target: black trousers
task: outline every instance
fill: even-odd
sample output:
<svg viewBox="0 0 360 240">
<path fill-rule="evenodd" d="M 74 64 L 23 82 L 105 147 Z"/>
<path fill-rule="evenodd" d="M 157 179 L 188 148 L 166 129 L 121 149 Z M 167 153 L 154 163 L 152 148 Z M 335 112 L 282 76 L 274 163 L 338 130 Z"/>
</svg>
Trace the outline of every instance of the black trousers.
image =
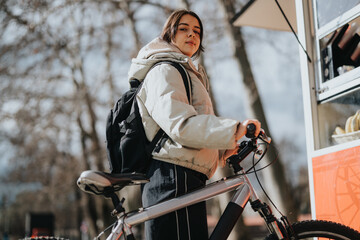
<svg viewBox="0 0 360 240">
<path fill-rule="evenodd" d="M 149 176 L 150 182 L 143 185 L 142 188 L 142 198 L 143 206 L 147 207 L 163 201 L 167 199 L 179 196 L 190 191 L 204 186 L 207 178 L 204 174 L 176 165 L 156 160 L 153 160 L 147 175 Z M 206 214 L 206 205 L 204 201 L 199 203 L 145 222 L 145 240 L 202 240 L 208 239 L 208 232 Z"/>
</svg>

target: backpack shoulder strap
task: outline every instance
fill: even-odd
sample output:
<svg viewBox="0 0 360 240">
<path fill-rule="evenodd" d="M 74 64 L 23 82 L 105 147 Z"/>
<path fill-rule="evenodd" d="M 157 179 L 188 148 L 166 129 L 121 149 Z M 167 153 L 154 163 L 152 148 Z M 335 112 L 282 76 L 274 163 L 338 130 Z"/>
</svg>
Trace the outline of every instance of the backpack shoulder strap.
<svg viewBox="0 0 360 240">
<path fill-rule="evenodd" d="M 192 104 L 192 86 L 190 77 L 188 73 L 182 64 L 175 62 L 171 62 L 170 60 L 169 64 L 175 67 L 180 73 L 182 77 L 185 88 L 187 93 L 187 97 L 190 104 Z"/>
<path fill-rule="evenodd" d="M 163 64 L 168 64 L 176 68 L 180 73 L 182 77 L 186 91 L 188 100 L 191 105 L 192 103 L 192 86 L 190 77 L 188 73 L 184 67 L 179 63 L 171 61 L 161 61 L 157 63 L 151 68 L 151 69 L 156 66 Z M 155 149 L 156 152 L 160 151 L 161 148 L 165 141 L 168 137 L 166 136 L 166 137 L 163 135 L 166 135 L 163 130 L 160 127 L 160 129 L 157 133 L 154 138 L 151 142 L 149 148 L 151 151 L 150 153 Z M 156 146 L 157 142 L 164 136 L 164 141 L 162 141 Z"/>
<path fill-rule="evenodd" d="M 177 62 L 169 61 L 161 61 L 157 63 L 151 68 L 163 64 L 168 64 L 176 68 L 180 73 L 182 77 L 183 81 L 186 91 L 188 100 L 191 105 L 192 103 L 192 86 L 190 77 L 187 71 L 183 65 Z"/>
</svg>

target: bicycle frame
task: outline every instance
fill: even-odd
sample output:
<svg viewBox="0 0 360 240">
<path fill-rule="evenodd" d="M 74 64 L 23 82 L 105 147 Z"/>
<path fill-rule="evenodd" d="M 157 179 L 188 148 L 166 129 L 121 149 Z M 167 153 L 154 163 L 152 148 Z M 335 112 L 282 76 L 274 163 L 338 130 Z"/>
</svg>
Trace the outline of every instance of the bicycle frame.
<svg viewBox="0 0 360 240">
<path fill-rule="evenodd" d="M 255 201 L 259 202 L 260 201 L 248 178 L 242 170 L 240 174 L 214 182 L 207 185 L 203 188 L 169 200 L 145 208 L 141 208 L 136 212 L 131 212 L 118 217 L 117 225 L 113 229 L 107 240 L 118 239 L 120 234 L 124 232 L 125 236 L 132 236 L 131 228 L 135 225 L 166 214 L 211 198 L 216 196 L 236 189 L 236 191 L 210 237 L 210 239 L 227 239 L 228 236 L 239 217 L 242 213 L 244 208 L 248 201 L 255 202 Z M 274 233 L 274 228 L 270 226 L 269 230 Z"/>
</svg>

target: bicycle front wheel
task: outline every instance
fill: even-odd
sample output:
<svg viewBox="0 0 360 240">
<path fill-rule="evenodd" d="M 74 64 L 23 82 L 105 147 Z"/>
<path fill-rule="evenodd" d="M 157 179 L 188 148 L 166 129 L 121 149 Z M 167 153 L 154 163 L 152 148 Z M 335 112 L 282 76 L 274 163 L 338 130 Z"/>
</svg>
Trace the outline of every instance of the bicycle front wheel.
<svg viewBox="0 0 360 240">
<path fill-rule="evenodd" d="M 322 239 L 329 240 L 353 240 L 360 239 L 360 233 L 352 228 L 336 223 L 327 221 L 319 220 L 311 220 L 307 221 L 303 221 L 295 223 L 292 226 L 294 232 L 297 238 L 303 240 L 307 239 L 311 240 L 317 237 L 321 237 Z M 268 236 L 267 236 L 265 240 L 274 240 L 279 239 L 273 234 Z"/>
</svg>

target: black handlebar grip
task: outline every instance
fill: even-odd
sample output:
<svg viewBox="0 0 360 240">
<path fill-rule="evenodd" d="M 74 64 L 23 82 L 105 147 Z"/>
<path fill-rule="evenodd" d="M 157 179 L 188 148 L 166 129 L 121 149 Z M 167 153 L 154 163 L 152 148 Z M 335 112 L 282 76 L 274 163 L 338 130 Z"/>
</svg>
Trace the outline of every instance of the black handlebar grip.
<svg viewBox="0 0 360 240">
<path fill-rule="evenodd" d="M 255 124 L 251 123 L 249 124 L 248 124 L 246 129 L 247 131 L 246 130 L 246 135 L 244 135 L 248 138 L 254 138 L 255 136 L 256 127 Z"/>
</svg>

